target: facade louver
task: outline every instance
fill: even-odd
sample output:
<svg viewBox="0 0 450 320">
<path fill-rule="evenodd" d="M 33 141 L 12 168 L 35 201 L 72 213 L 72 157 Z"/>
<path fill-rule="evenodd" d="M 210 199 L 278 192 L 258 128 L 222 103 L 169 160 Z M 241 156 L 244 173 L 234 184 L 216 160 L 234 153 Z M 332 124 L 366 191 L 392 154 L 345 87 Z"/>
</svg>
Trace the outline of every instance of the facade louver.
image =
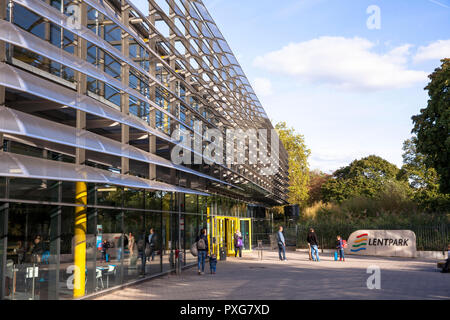
<svg viewBox="0 0 450 320">
<path fill-rule="evenodd" d="M 209 129 L 222 134 L 226 146 L 228 130 L 267 130 L 269 134 L 254 149 L 260 154 L 267 150 L 262 147 L 277 138 L 269 133 L 273 127 L 236 58 L 201 0 L 149 0 L 143 12 L 131 0 L 0 0 L 0 208 L 0 299 L 70 299 L 84 297 L 102 290 L 190 265 L 196 261 L 188 250 L 201 228 L 206 228 L 211 245 L 209 250 L 220 255 L 233 253 L 232 234 L 239 229 L 243 233 L 245 250 L 250 250 L 268 221 L 267 208 L 287 204 L 288 170 L 287 153 L 281 142 L 275 156 L 272 149 L 270 162 L 248 162 L 253 157 L 249 138 L 244 149 L 230 146 L 247 161 L 239 163 L 216 160 L 217 151 L 225 155 L 225 150 L 216 149 L 214 156 L 205 156 L 206 145 L 218 143 L 207 137 L 196 146 L 195 137 L 204 138 Z M 177 163 L 173 158 L 173 149 L 183 141 L 174 132 L 194 138 L 191 144 L 183 144 L 182 151 L 190 154 L 191 159 L 202 157 L 202 162 Z M 276 172 L 264 175 L 263 168 L 276 165 Z"/>
</svg>

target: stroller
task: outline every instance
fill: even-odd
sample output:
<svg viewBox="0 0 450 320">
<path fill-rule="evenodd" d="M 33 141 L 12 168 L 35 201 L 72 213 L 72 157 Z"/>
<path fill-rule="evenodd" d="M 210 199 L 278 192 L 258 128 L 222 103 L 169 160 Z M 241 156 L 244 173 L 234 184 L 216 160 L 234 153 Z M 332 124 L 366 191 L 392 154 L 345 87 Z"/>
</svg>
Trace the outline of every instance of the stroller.
<svg viewBox="0 0 450 320">
<path fill-rule="evenodd" d="M 216 272 L 217 258 L 216 254 L 211 254 L 209 259 L 210 269 L 211 274 L 215 274 Z"/>
</svg>

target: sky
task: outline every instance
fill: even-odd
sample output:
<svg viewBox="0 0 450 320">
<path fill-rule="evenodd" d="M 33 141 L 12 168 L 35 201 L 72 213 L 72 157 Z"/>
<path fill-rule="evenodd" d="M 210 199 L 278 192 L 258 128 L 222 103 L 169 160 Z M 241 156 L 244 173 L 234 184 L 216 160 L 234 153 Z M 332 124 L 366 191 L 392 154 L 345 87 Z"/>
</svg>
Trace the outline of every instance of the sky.
<svg viewBox="0 0 450 320">
<path fill-rule="evenodd" d="M 250 81 L 269 117 L 274 123 L 284 121 L 304 137 L 311 154 L 309 161 L 311 168 L 331 172 L 357 159 L 373 154 L 380 156 L 400 167 L 402 163 L 402 142 L 411 137 L 412 122 L 410 118 L 427 105 L 428 96 L 424 88 L 428 82 L 428 75 L 440 65 L 440 59 L 450 56 L 450 0 L 277 0 L 204 0 L 205 4 L 233 51 Z"/>
<path fill-rule="evenodd" d="M 304 136 L 306 144 L 311 151 L 309 162 L 311 169 L 317 169 L 330 173 L 354 160 L 373 154 L 380 156 L 400 167 L 402 163 L 402 143 L 411 136 L 412 124 L 411 118 L 427 105 L 428 96 L 424 88 L 428 82 L 428 75 L 440 65 L 440 59 L 450 56 L 450 0 L 210 0 L 203 1 L 236 56 L 272 122 L 284 121 L 298 133 Z"/>
</svg>

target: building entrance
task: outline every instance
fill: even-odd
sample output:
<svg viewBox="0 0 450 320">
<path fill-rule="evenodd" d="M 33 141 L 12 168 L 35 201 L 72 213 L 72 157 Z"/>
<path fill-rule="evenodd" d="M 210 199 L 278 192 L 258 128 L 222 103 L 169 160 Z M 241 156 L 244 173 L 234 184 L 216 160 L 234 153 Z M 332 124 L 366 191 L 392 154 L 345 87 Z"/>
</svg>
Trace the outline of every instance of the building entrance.
<svg viewBox="0 0 450 320">
<path fill-rule="evenodd" d="M 244 218 L 217 216 L 212 218 L 211 237 L 212 235 L 211 248 L 212 252 L 217 255 L 218 259 L 224 258 L 224 256 L 232 256 L 235 254 L 234 241 L 234 235 L 238 229 L 242 233 L 244 248 L 243 246 L 243 251 L 251 251 L 251 218 Z"/>
</svg>

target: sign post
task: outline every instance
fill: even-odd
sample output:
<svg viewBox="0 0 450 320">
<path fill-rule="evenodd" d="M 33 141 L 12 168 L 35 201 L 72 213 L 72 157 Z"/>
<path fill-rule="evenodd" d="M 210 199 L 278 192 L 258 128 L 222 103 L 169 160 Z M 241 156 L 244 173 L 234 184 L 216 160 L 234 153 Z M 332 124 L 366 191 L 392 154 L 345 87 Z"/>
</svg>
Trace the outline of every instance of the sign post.
<svg viewBox="0 0 450 320">
<path fill-rule="evenodd" d="M 257 240 L 258 255 L 261 261 L 262 259 L 263 261 L 263 251 L 262 240 Z"/>
</svg>

